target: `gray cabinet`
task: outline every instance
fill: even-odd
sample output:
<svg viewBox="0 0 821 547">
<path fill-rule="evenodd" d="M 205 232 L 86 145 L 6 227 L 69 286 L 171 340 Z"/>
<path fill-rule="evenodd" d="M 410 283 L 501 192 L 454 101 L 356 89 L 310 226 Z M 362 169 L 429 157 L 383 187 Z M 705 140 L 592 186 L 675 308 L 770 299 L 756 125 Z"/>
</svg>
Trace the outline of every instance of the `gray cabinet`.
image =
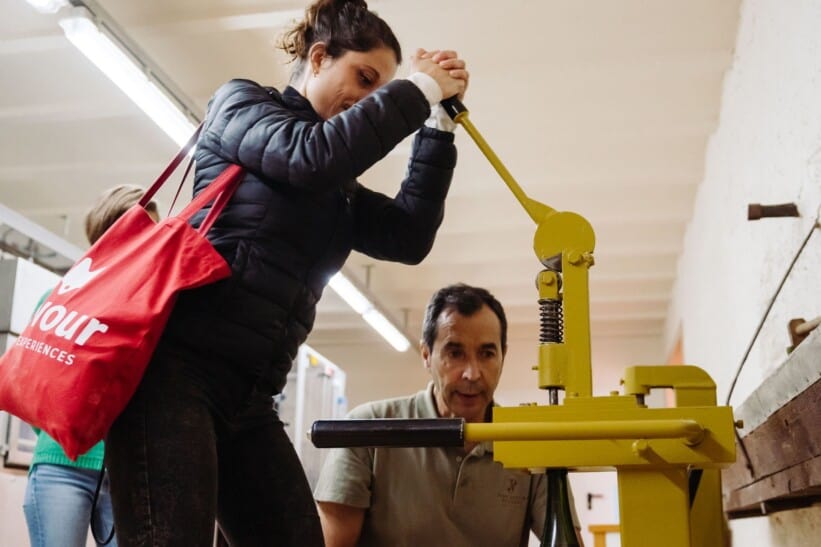
<svg viewBox="0 0 821 547">
<path fill-rule="evenodd" d="M 314 420 L 343 418 L 347 411 L 347 401 L 345 397 L 345 374 L 343 370 L 307 345 L 302 345 L 289 375 L 284 390 L 276 399 L 278 412 L 305 470 L 309 483 L 314 487 L 327 451 L 315 448 L 306 435 Z"/>
<path fill-rule="evenodd" d="M 14 257 L 0 260 L 0 348 L 3 352 L 16 341 L 17 337 L 29 322 L 36 304 L 45 293 L 56 285 L 60 277 L 54 273 L 26 259 Z M 29 425 L 6 412 L 0 411 L 0 451 L 5 465 L 19 467 L 27 467 L 30 463 L 37 437 Z"/>
</svg>

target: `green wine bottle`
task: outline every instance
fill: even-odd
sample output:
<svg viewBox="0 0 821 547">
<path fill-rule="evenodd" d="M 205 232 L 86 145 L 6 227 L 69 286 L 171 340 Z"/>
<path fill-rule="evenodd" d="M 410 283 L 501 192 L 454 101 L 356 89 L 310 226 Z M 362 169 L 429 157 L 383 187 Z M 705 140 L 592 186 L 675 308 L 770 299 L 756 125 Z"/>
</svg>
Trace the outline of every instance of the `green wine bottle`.
<svg viewBox="0 0 821 547">
<path fill-rule="evenodd" d="M 546 472 L 547 486 L 547 497 L 545 526 L 542 540 L 541 547 L 580 547 L 570 507 L 567 477 L 567 469 L 551 469 Z"/>
</svg>

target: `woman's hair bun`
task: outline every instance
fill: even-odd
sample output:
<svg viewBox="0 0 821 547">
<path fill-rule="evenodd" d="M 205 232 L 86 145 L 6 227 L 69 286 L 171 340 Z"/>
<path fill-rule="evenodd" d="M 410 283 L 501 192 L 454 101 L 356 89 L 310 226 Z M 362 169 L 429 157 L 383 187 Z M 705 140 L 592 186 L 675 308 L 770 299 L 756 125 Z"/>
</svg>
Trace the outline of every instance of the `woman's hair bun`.
<svg viewBox="0 0 821 547">
<path fill-rule="evenodd" d="M 277 44 L 280 49 L 284 50 L 291 60 L 297 62 L 293 76 L 300 74 L 311 47 L 318 42 L 324 43 L 329 56 L 335 58 L 350 50 L 364 52 L 380 46 L 389 47 L 394 51 L 397 63 L 402 60 L 401 48 L 393 32 L 385 21 L 369 10 L 366 0 L 317 0 L 306 8 L 304 17 L 280 37 Z"/>
</svg>

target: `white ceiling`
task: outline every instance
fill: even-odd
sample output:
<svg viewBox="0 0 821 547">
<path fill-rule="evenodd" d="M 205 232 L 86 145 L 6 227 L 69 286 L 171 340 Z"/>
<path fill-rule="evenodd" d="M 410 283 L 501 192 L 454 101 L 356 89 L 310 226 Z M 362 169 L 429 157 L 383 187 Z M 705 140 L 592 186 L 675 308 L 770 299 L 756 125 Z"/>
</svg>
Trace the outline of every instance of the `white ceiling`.
<svg viewBox="0 0 821 547">
<path fill-rule="evenodd" d="M 597 232 L 596 265 L 590 272 L 592 337 L 662 336 L 685 228 L 703 171 L 706 141 L 717 126 L 724 73 L 732 64 L 739 0 L 506 0 L 374 0 L 369 4 L 393 26 L 407 54 L 417 47 L 455 49 L 467 60 L 472 76 L 466 101 L 473 121 L 532 199 L 586 216 Z M 105 188 L 125 181 L 148 185 L 175 150 L 175 145 L 65 39 L 54 15 L 39 14 L 23 0 L 0 0 L 0 73 L 0 202 L 82 246 L 81 217 L 89 203 Z M 535 338 L 537 330 L 534 279 L 540 268 L 531 247 L 535 227 L 467 135 L 460 130 L 457 139 L 460 157 L 443 224 L 431 255 L 418 267 L 376 263 L 370 272 L 371 288 L 388 311 L 400 318 L 407 313 L 409 333 L 419 333 L 424 307 L 432 291 L 447 283 L 462 281 L 489 287 L 507 307 L 513 338 Z M 302 0 L 99 0 L 99 4 L 201 110 L 216 87 L 235 76 L 280 86 L 287 82 L 287 67 L 272 45 L 279 30 L 308 3 Z M 380 343 L 336 296 L 325 295 L 311 343 L 318 347 L 354 340 Z M 404 170 L 408 146 L 404 145 L 361 178 L 368 186 L 389 193 L 395 192 Z M 370 258 L 354 254 L 347 267 L 363 281 Z"/>
</svg>

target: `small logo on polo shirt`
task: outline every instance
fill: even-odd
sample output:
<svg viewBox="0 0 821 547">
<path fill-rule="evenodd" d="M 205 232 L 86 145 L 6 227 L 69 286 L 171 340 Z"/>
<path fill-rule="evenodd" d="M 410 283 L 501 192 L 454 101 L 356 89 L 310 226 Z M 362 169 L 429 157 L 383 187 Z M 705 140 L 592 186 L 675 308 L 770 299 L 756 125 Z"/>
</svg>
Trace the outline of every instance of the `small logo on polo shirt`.
<svg viewBox="0 0 821 547">
<path fill-rule="evenodd" d="M 527 503 L 529 492 L 529 481 L 522 482 L 519 477 L 509 475 L 504 478 L 500 489 L 497 493 L 497 497 L 500 503 L 505 505 L 516 506 Z"/>
</svg>

